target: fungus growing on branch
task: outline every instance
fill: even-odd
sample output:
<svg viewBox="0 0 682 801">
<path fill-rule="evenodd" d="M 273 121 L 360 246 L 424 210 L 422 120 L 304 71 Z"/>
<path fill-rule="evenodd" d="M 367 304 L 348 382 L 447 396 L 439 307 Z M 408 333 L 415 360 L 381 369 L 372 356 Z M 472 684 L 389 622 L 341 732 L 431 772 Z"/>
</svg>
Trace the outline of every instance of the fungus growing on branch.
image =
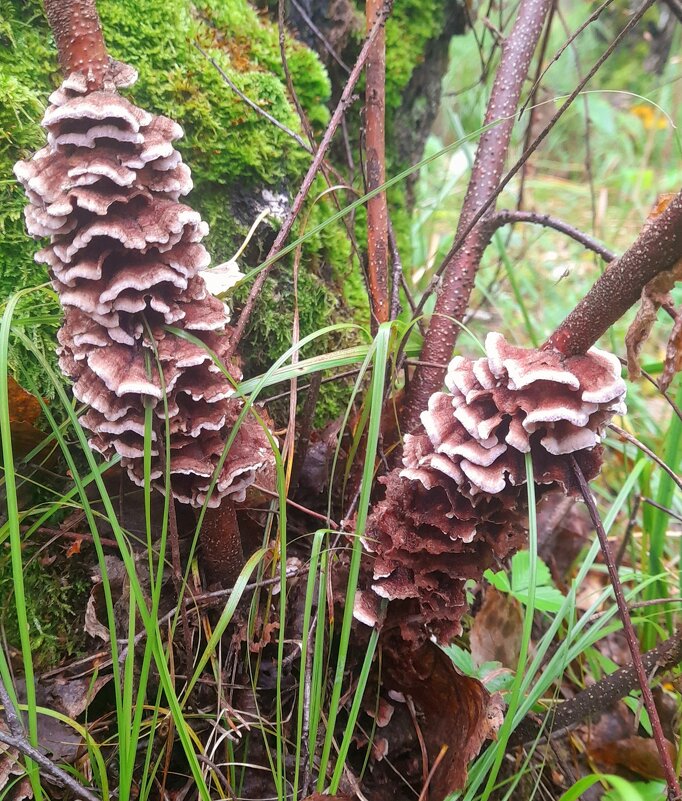
<svg viewBox="0 0 682 801">
<path fill-rule="evenodd" d="M 198 213 L 178 200 L 192 189 L 191 173 L 173 144 L 183 133 L 175 121 L 143 111 L 119 94 L 118 88 L 132 84 L 137 76 L 132 68 L 113 62 L 98 88 L 92 91 L 83 72 L 73 72 L 51 96 L 43 121 L 48 143 L 29 160 L 18 163 L 14 169 L 30 201 L 25 213 L 28 232 L 36 238 L 49 237 L 49 244 L 35 256 L 46 265 L 65 312 L 64 323 L 58 335 L 60 368 L 72 379 L 75 398 L 91 407 L 80 421 L 92 434 L 90 445 L 108 458 L 117 453 L 133 482 L 144 484 L 145 409 L 153 409 L 151 482 L 164 490 L 165 430 L 168 425 L 172 494 L 180 501 L 200 507 L 207 499 L 211 483 L 216 482 L 207 504 L 217 507 L 224 496 L 240 502 L 260 471 L 274 462 L 267 435 L 251 415 L 241 423 L 222 466 L 218 468 L 229 435 L 243 407 L 232 387 L 241 374 L 235 364 L 221 362 L 228 349 L 229 309 L 209 293 L 201 275 L 211 259 L 201 242 L 209 229 Z"/>
<path fill-rule="evenodd" d="M 587 479 L 597 476 L 601 465 L 600 434 L 614 415 L 625 413 L 625 388 L 618 358 L 594 348 L 584 355 L 566 357 L 556 351 L 512 347 L 500 334 L 488 334 L 485 357 L 475 360 L 457 357 L 450 363 L 446 379 L 447 392 L 435 392 L 422 416 L 423 433 L 406 436 L 402 467 L 385 477 L 386 499 L 376 506 L 368 524 L 364 546 L 373 557 L 373 592 L 385 598 L 403 603 L 403 638 L 416 640 L 424 635 L 424 626 L 445 642 L 461 631 L 460 620 L 467 608 L 464 589 L 467 579 L 480 579 L 483 571 L 524 544 L 527 510 L 525 455 L 530 453 L 538 494 L 557 489 L 570 494 L 579 494 L 569 456 L 574 455 Z M 369 600 L 364 598 L 359 616 L 366 622 L 371 617 Z"/>
</svg>

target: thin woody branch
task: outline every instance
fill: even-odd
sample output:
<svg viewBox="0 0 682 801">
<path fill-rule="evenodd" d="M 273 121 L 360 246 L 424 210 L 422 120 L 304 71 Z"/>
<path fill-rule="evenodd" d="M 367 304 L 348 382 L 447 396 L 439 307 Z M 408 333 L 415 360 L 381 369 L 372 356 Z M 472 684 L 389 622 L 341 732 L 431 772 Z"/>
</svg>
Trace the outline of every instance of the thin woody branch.
<svg viewBox="0 0 682 801">
<path fill-rule="evenodd" d="M 489 224 L 491 233 L 506 225 L 519 222 L 543 226 L 557 231 L 573 239 L 588 249 L 596 253 L 606 262 L 611 262 L 616 258 L 616 254 L 594 238 L 564 221 L 548 214 L 527 211 L 513 210 L 501 210 L 492 216 Z"/>
<path fill-rule="evenodd" d="M 485 126 L 500 120 L 485 132 L 479 142 L 467 192 L 459 219 L 456 241 L 471 224 L 474 218 L 495 191 L 501 179 L 508 151 L 515 114 L 535 49 L 553 0 L 522 0 L 515 23 L 502 48 L 502 53 L 484 122 Z M 478 266 L 491 235 L 486 224 L 493 212 L 492 203 L 445 266 L 439 294 L 421 355 L 422 362 L 448 364 L 457 337 L 458 327 L 452 324 L 452 318 L 462 319 L 466 311 Z M 420 412 L 425 409 L 430 395 L 442 385 L 445 369 L 423 366 L 417 368 L 409 390 L 403 422 L 405 430 L 412 430 L 418 425 Z"/>
<path fill-rule="evenodd" d="M 668 750 L 660 719 L 650 686 L 634 627 L 632 623 L 615 562 L 611 553 L 606 532 L 601 521 L 594 499 L 585 477 L 575 457 L 571 455 L 570 460 L 591 518 L 596 531 L 607 568 L 623 627 L 624 634 L 632 657 L 632 667 L 642 694 L 643 703 L 648 713 L 657 750 L 668 788 L 668 801 L 681 801 L 682 791 Z"/>
<path fill-rule="evenodd" d="M 318 171 L 321 169 L 325 156 L 347 108 L 352 102 L 354 89 L 364 68 L 372 46 L 379 35 L 392 8 L 393 0 L 384 0 L 375 22 L 360 52 L 311 164 L 292 205 L 292 208 L 279 231 L 267 256 L 265 264 L 256 278 L 233 331 L 230 350 L 226 357 L 233 355 L 244 333 L 259 294 L 275 261 L 292 229 L 308 195 Z"/>
<path fill-rule="evenodd" d="M 366 153 L 367 192 L 374 190 L 385 183 L 385 31 L 382 27 L 369 53 L 366 70 L 365 130 Z M 381 192 L 367 202 L 368 275 L 372 310 L 376 323 L 386 322 L 389 318 L 388 281 L 388 214 L 386 192 Z M 369 34 L 382 5 L 382 0 L 367 0 L 366 7 L 367 29 Z"/>
<path fill-rule="evenodd" d="M 584 353 L 632 306 L 640 299 L 643 288 L 658 274 L 671 269 L 682 257 L 682 191 L 673 198 L 663 213 L 649 221 L 630 248 L 606 270 L 591 289 L 548 340 L 545 347 L 552 347 L 567 355 Z"/>
<path fill-rule="evenodd" d="M 56 42 L 60 65 L 65 76 L 75 72 L 80 72 L 86 75 L 89 88 L 94 89 L 100 88 L 109 65 L 109 57 L 107 53 L 95 0 L 45 0 L 45 11 Z"/>
</svg>

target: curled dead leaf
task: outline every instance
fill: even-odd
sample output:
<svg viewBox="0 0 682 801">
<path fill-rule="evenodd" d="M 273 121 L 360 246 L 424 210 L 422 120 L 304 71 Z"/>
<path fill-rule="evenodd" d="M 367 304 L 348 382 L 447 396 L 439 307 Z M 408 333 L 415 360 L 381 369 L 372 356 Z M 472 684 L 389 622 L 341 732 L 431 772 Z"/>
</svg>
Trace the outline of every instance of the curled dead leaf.
<svg viewBox="0 0 682 801">
<path fill-rule="evenodd" d="M 419 715 L 430 766 L 434 763 L 444 745 L 448 748 L 433 775 L 429 787 L 429 798 L 433 801 L 441 801 L 454 791 L 462 788 L 466 781 L 468 764 L 479 752 L 485 740 L 494 738 L 503 718 L 500 695 L 491 696 L 480 681 L 460 674 L 446 654 L 430 640 L 414 650 L 397 636 L 383 645 L 384 684 L 394 698 L 396 693 L 410 697 Z M 390 737 L 388 727 L 383 736 Z"/>
<path fill-rule="evenodd" d="M 480 666 L 487 662 L 499 662 L 505 667 L 513 669 L 517 666 L 520 648 L 523 619 L 519 602 L 509 594 L 502 593 L 490 586 L 486 591 L 484 603 L 475 617 L 470 633 L 471 652 L 475 665 Z"/>
<path fill-rule="evenodd" d="M 634 379 L 640 377 L 639 354 L 652 329 L 659 309 L 666 304 L 672 306 L 673 302 L 669 294 L 676 282 L 682 279 L 682 261 L 679 261 L 669 270 L 660 273 L 646 285 L 642 291 L 640 307 L 626 335 L 627 364 L 630 378 Z M 679 354 L 680 330 L 681 324 L 677 318 L 667 348 L 665 367 L 661 383 L 663 389 L 667 388 L 673 376 L 682 366 L 682 358 Z M 667 207 L 674 196 L 669 194 L 664 194 L 659 197 L 647 220 L 648 224 L 661 214 Z"/>
<path fill-rule="evenodd" d="M 653 739 L 646 737 L 633 736 L 600 745 L 590 749 L 590 756 L 610 769 L 620 768 L 637 774 L 648 779 L 665 779 L 656 744 Z M 666 747 L 674 764 L 677 756 L 676 747 L 666 739 Z"/>
</svg>

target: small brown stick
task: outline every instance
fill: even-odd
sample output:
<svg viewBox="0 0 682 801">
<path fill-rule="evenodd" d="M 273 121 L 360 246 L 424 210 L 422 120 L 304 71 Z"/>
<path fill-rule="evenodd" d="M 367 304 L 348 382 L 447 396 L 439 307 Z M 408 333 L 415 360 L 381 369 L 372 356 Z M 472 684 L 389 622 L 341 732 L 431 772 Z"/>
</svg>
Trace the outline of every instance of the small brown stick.
<svg viewBox="0 0 682 801">
<path fill-rule="evenodd" d="M 527 149 L 531 143 L 534 126 L 535 109 L 538 90 L 540 89 L 540 77 L 542 73 L 550 38 L 554 16 L 557 10 L 557 2 L 554 0 L 549 12 L 544 35 L 538 53 L 535 77 L 527 99 L 520 110 L 519 117 L 529 108 L 528 119 L 524 136 L 523 150 Z M 519 178 L 519 187 L 516 205 L 519 211 L 523 208 L 528 164 L 522 168 Z"/>
<path fill-rule="evenodd" d="M 553 0 L 522 0 L 514 25 L 502 48 L 502 56 L 491 92 L 484 122 L 489 127 L 480 138 L 466 195 L 459 218 L 455 245 L 445 259 L 441 286 L 422 351 L 423 361 L 442 363 L 449 361 L 459 328 L 451 322 L 451 318 L 462 319 L 467 308 L 476 272 L 484 250 L 490 239 L 486 226 L 477 224 L 488 216 L 495 200 L 488 202 L 499 183 L 503 171 L 520 96 L 535 49 Z M 427 367 L 418 367 L 407 394 L 403 420 L 404 429 L 408 431 L 415 428 L 431 394 L 441 388 L 445 371 Z"/>
<path fill-rule="evenodd" d="M 84 787 L 68 773 L 57 766 L 29 743 L 25 736 L 21 720 L 2 680 L 0 680 L 0 697 L 10 734 L 0 730 L 0 742 L 16 750 L 36 763 L 43 773 L 57 783 L 66 787 L 74 793 L 76 797 L 88 801 L 102 801 L 94 793 Z"/>
<path fill-rule="evenodd" d="M 682 256 L 682 191 L 673 198 L 663 213 L 649 221 L 633 244 L 621 257 L 614 261 L 548 340 L 545 347 L 553 347 L 568 356 L 586 352 L 626 311 L 640 299 L 643 288 L 659 273 L 671 269 Z"/>
<path fill-rule="evenodd" d="M 385 32 L 383 26 L 368 54 L 366 69 L 365 118 L 366 174 L 366 188 L 369 193 L 385 183 L 385 80 L 386 76 L 385 41 Z M 368 278 L 370 291 L 370 301 L 375 323 L 380 324 L 389 320 L 388 269 L 388 211 L 385 191 L 379 193 L 367 201 Z M 368 34 L 372 29 L 377 15 L 381 13 L 382 0 L 366 0 L 366 25 Z"/>
<path fill-rule="evenodd" d="M 74 72 L 81 72 L 86 76 L 89 89 L 93 90 L 101 87 L 110 63 L 105 44 L 95 0 L 45 0 L 45 11 L 55 39 L 61 68 L 66 77 Z"/>
<path fill-rule="evenodd" d="M 505 225 L 520 222 L 538 225 L 550 228 L 564 234 L 573 239 L 588 249 L 596 253 L 606 262 L 610 262 L 616 259 L 616 254 L 593 237 L 583 232 L 566 222 L 548 214 L 525 211 L 502 210 L 493 215 L 489 223 L 492 232 Z"/>
<path fill-rule="evenodd" d="M 536 721 L 531 717 L 524 718 L 509 739 L 510 746 L 534 742 L 546 723 L 552 727 L 552 731 L 546 735 L 553 739 L 559 736 L 568 729 L 590 718 L 596 719 L 617 702 L 639 686 L 637 673 L 634 664 L 630 664 L 604 677 L 591 686 L 584 689 L 574 697 L 547 713 L 545 720 L 541 722 Z M 682 631 L 678 630 L 672 637 L 641 656 L 643 668 L 648 677 L 654 670 L 661 672 L 671 669 L 682 661 Z"/>
<path fill-rule="evenodd" d="M 393 0 L 385 0 L 373 28 L 362 48 L 315 155 L 299 190 L 294 200 L 290 211 L 275 239 L 266 259 L 266 266 L 262 268 L 255 281 L 238 319 L 231 337 L 229 352 L 223 357 L 226 361 L 232 356 L 242 338 L 257 298 L 274 263 L 275 256 L 279 253 L 291 231 L 295 221 L 302 208 L 345 111 L 352 101 L 352 93 L 363 69 L 372 45 L 379 34 L 392 7 Z"/>
<path fill-rule="evenodd" d="M 670 801 L 677 801 L 682 798 L 682 793 L 666 743 L 658 713 L 648 680 L 634 627 L 632 623 L 615 562 L 611 553 L 606 532 L 601 521 L 593 496 L 581 469 L 573 455 L 571 455 L 570 461 L 598 536 L 600 545 L 608 571 L 622 623 L 625 636 L 632 658 L 632 664 L 642 695 L 644 705 L 649 715 L 654 738 L 665 777 Z"/>
<path fill-rule="evenodd" d="M 402 261 L 398 247 L 393 227 L 389 216 L 387 220 L 388 239 L 391 256 L 392 270 L 391 291 L 390 314 L 389 319 L 394 320 L 397 318 L 400 312 L 400 289 L 404 282 L 404 275 Z M 410 298 L 407 299 L 409 304 Z"/>
</svg>

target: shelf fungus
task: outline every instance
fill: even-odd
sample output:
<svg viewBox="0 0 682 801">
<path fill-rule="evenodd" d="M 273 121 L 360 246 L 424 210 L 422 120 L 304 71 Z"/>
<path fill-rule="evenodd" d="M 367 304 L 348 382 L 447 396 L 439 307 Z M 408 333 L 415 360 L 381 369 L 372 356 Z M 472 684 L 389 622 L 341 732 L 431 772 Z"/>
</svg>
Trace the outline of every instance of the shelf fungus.
<svg viewBox="0 0 682 801">
<path fill-rule="evenodd" d="M 209 292 L 201 275 L 211 260 L 202 242 L 209 229 L 198 213 L 180 201 L 192 188 L 191 174 L 173 143 L 183 135 L 180 126 L 169 118 L 149 114 L 119 94 L 118 88 L 132 84 L 137 76 L 132 68 L 113 62 L 102 88 L 89 92 L 85 76 L 73 72 L 51 96 L 42 124 L 47 132 L 47 144 L 30 159 L 18 163 L 14 170 L 30 201 L 25 211 L 28 232 L 36 238 L 49 237 L 49 244 L 35 256 L 46 265 L 64 310 L 64 323 L 58 335 L 60 368 L 72 379 L 75 398 L 91 407 L 80 420 L 91 433 L 90 445 L 109 459 L 117 453 L 133 482 L 144 483 L 145 411 L 151 409 L 152 483 L 163 491 L 167 430 L 172 494 L 181 502 L 202 506 L 215 479 L 208 505 L 217 507 L 224 496 L 240 502 L 260 471 L 272 465 L 273 457 L 267 435 L 252 415 L 246 415 L 221 465 L 228 438 L 242 408 L 232 386 L 241 377 L 235 364 L 221 362 L 227 352 L 229 309 Z"/>
<path fill-rule="evenodd" d="M 490 333 L 485 342 L 486 357 L 473 360 L 457 356 L 449 366 L 446 381 L 447 391 L 433 394 L 422 417 L 423 432 L 405 437 L 403 466 L 383 479 L 387 496 L 375 508 L 369 520 L 364 545 L 371 556 L 373 593 L 393 601 L 405 639 L 416 639 L 428 631 L 444 642 L 461 632 L 460 620 L 466 609 L 465 584 L 468 579 L 480 579 L 484 570 L 525 544 L 527 511 L 525 454 L 531 454 L 537 495 L 554 489 L 577 495 L 579 491 L 568 456 L 573 454 L 587 479 L 597 476 L 601 465 L 601 432 L 614 415 L 625 413 L 625 388 L 618 359 L 593 347 L 586 355 L 567 357 L 554 350 L 525 349 L 509 345 L 500 334 Z M 376 605 L 367 591 L 358 596 L 356 617 L 371 624 Z"/>
</svg>

